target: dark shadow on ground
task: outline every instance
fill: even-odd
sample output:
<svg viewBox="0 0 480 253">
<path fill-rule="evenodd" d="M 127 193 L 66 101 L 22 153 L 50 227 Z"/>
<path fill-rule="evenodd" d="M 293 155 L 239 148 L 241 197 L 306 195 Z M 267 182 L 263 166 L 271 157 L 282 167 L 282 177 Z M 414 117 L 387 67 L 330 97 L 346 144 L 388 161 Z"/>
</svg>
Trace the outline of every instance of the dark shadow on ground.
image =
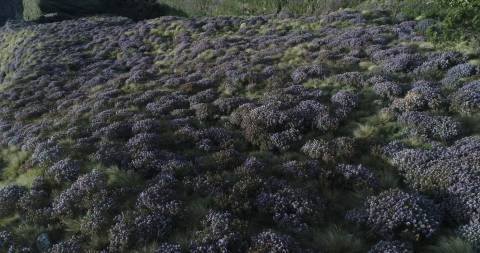
<svg viewBox="0 0 480 253">
<path fill-rule="evenodd" d="M 115 5 L 108 7 L 111 12 L 110 14 L 128 17 L 132 19 L 137 20 L 149 19 L 158 17 L 163 16 L 181 16 L 186 17 L 187 15 L 186 13 L 180 10 L 176 9 L 164 4 L 152 3 L 144 2 L 143 4 L 139 4 L 134 1 L 121 1 L 116 0 L 114 4 Z"/>
<path fill-rule="evenodd" d="M 42 22 L 52 22 L 61 20 L 87 16 L 103 14 L 128 17 L 134 20 L 138 20 L 149 19 L 167 15 L 178 16 L 188 16 L 185 12 L 163 4 L 159 4 L 152 0 L 84 0 L 80 1 L 62 0 L 39 0 L 39 8 L 43 16 L 37 21 Z M 49 15 L 53 13 L 56 15 Z"/>
<path fill-rule="evenodd" d="M 22 19 L 23 10 L 23 6 L 22 5 L 21 0 L 1 0 L 0 3 L 0 26 L 4 24 L 7 20 L 15 20 Z"/>
</svg>

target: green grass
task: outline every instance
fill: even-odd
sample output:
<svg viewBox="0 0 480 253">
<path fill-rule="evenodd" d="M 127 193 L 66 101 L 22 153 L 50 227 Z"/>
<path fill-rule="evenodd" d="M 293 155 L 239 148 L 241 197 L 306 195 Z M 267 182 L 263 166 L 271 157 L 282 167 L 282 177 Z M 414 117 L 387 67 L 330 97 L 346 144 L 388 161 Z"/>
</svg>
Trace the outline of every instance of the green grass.
<svg viewBox="0 0 480 253">
<path fill-rule="evenodd" d="M 42 168 L 31 168 L 33 169 L 29 169 L 25 172 L 16 177 L 13 183 L 17 185 L 28 187 L 31 187 L 36 178 L 42 175 L 43 175 L 44 171 Z"/>
<path fill-rule="evenodd" d="M 154 252 L 158 249 L 159 245 L 156 243 L 151 243 L 153 244 L 145 245 L 144 246 L 139 248 L 132 251 L 134 253 L 149 253 Z"/>
<path fill-rule="evenodd" d="M 37 34 L 28 28 L 24 28 L 20 30 L 14 31 L 3 30 L 0 36 L 0 42 L 2 45 L 0 48 L 0 72 L 3 71 L 7 74 L 7 78 L 11 74 L 7 67 L 10 62 L 14 61 L 15 53 L 16 51 L 26 47 L 27 44 L 30 43 L 30 39 Z M 21 59 L 22 62 L 26 64 L 29 63 L 28 60 L 29 54 L 24 54 Z M 0 91 L 4 90 L 7 84 L 5 83 L 0 83 Z"/>
<path fill-rule="evenodd" d="M 34 180 L 44 172 L 43 168 L 36 167 L 32 167 L 27 164 L 26 163 L 30 156 L 30 154 L 19 149 L 15 147 L 10 147 L 0 150 L 0 186 L 4 186 L 14 184 L 29 187 L 31 186 Z"/>
<path fill-rule="evenodd" d="M 372 138 L 378 134 L 379 128 L 376 126 L 375 126 L 368 124 L 359 124 L 357 128 L 354 130 L 353 134 L 355 138 L 360 139 L 368 139 Z"/>
<path fill-rule="evenodd" d="M 3 228 L 15 223 L 15 222 L 19 221 L 20 217 L 18 214 L 14 214 L 11 216 L 0 219 L 0 228 Z"/>
<path fill-rule="evenodd" d="M 103 170 L 107 176 L 107 183 L 109 186 L 116 187 L 123 187 L 128 186 L 133 187 L 141 185 L 145 184 L 144 183 L 144 181 L 142 177 L 137 173 L 131 170 L 122 170 L 117 167 L 113 167 L 105 168 L 101 168 L 101 170 Z"/>
<path fill-rule="evenodd" d="M 215 58 L 216 58 L 216 51 L 212 49 L 208 49 L 201 53 L 197 56 L 197 59 L 204 62 L 209 62 Z"/>
<path fill-rule="evenodd" d="M 296 66 L 298 66 L 304 64 L 305 60 L 308 56 L 310 54 L 307 49 L 307 44 L 299 44 L 299 45 L 289 48 L 285 51 L 283 56 L 281 60 L 281 63 L 279 67 Z"/>
<path fill-rule="evenodd" d="M 70 219 L 64 218 L 63 217 L 62 222 L 65 228 L 65 231 L 70 234 L 75 234 L 80 232 L 81 230 L 81 221 L 76 219 Z"/>
<path fill-rule="evenodd" d="M 321 91 L 325 93 L 325 95 L 330 96 L 341 90 L 344 91 L 355 91 L 354 87 L 337 83 L 330 79 L 311 79 L 304 83 L 305 88 L 313 88 L 323 90 Z"/>
<path fill-rule="evenodd" d="M 0 151 L 0 157 L 2 172 L 2 179 L 11 179 L 19 176 L 20 170 L 23 164 L 28 160 L 29 154 L 14 147 L 10 147 L 4 149 Z"/>
<path fill-rule="evenodd" d="M 12 229 L 13 233 L 17 235 L 22 239 L 25 241 L 31 242 L 35 242 L 35 241 L 40 234 L 44 232 L 48 232 L 51 228 L 35 225 L 31 225 L 26 223 L 22 223 Z"/>
<path fill-rule="evenodd" d="M 475 252 L 471 245 L 467 242 L 457 237 L 442 237 L 437 240 L 436 244 L 426 247 L 426 252 L 433 253 L 475 253 Z"/>
<path fill-rule="evenodd" d="M 349 232 L 338 226 L 331 226 L 323 230 L 319 230 L 313 231 L 313 235 L 315 243 L 321 245 L 321 249 L 325 252 L 334 253 L 340 253 L 349 252 L 354 253 L 367 252 L 367 247 L 366 242 Z"/>
<path fill-rule="evenodd" d="M 475 113 L 475 114 L 463 116 L 464 117 L 460 117 L 460 121 L 461 121 L 465 129 L 464 134 L 471 135 L 480 135 L 480 113 Z"/>
<path fill-rule="evenodd" d="M 196 196 L 191 196 L 187 202 L 188 204 L 184 207 L 188 215 L 183 216 L 182 221 L 169 236 L 169 241 L 173 241 L 179 244 L 184 248 L 188 248 L 190 240 L 195 237 L 195 231 L 199 229 L 201 219 L 205 217 L 208 213 L 214 206 L 214 199 L 209 197 L 204 198 Z"/>
</svg>

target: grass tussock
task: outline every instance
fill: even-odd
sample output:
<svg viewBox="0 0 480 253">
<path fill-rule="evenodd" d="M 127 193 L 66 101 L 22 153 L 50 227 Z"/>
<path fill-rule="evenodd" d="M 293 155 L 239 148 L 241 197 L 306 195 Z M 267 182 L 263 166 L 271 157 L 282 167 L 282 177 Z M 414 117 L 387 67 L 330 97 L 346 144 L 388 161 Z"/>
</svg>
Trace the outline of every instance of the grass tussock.
<svg viewBox="0 0 480 253">
<path fill-rule="evenodd" d="M 338 226 L 333 226 L 327 228 L 323 230 L 318 230 L 313 233 L 315 242 L 319 244 L 326 252 L 336 253 L 349 252 L 355 253 L 366 252 L 367 248 L 366 242 L 349 232 Z"/>
<path fill-rule="evenodd" d="M 456 237 L 442 237 L 437 240 L 436 244 L 429 246 L 426 248 L 426 252 L 433 253 L 472 253 L 476 252 L 470 244 L 460 238 Z"/>
</svg>

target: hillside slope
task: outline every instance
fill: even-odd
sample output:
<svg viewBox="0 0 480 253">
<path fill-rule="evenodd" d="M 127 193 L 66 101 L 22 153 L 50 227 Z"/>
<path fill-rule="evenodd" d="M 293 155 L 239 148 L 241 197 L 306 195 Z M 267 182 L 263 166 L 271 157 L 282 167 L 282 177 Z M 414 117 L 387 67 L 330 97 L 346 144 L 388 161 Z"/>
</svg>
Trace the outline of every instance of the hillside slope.
<svg viewBox="0 0 480 253">
<path fill-rule="evenodd" d="M 345 10 L 318 17 L 260 16 L 256 17 L 226 17 L 186 19 L 171 17 L 135 22 L 125 18 L 97 17 L 39 25 L 8 25 L 0 29 L 0 141 L 1 145 L 0 233 L 1 251 L 46 252 L 365 252 L 404 252 L 417 251 L 451 242 L 463 252 L 472 252 L 479 246 L 480 184 L 480 79 L 477 55 L 435 51 L 423 38 L 430 21 L 399 21 L 382 11 L 363 13 Z"/>
</svg>

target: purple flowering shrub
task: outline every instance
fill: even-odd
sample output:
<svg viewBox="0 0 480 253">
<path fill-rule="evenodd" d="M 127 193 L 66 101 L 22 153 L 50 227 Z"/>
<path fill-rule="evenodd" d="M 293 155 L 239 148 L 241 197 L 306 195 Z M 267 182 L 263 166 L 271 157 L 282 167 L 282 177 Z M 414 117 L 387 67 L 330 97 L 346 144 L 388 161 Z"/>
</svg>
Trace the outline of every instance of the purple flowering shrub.
<svg viewBox="0 0 480 253">
<path fill-rule="evenodd" d="M 233 17 L 168 17 L 139 21 L 116 17 L 88 17 L 60 22 L 9 24 L 0 28 L 0 250 L 7 252 L 205 252 L 341 252 L 348 240 L 357 242 L 372 252 L 410 252 L 428 246 L 452 231 L 467 242 L 477 246 L 480 197 L 478 122 L 479 100 L 478 69 L 474 56 L 415 45 L 424 41 L 424 32 L 432 25 L 431 20 L 408 20 L 379 9 L 364 12 L 346 9 L 324 15 L 300 17 L 281 12 L 277 15 Z M 330 227 L 338 227 L 346 233 L 328 233 Z M 349 220 L 357 221 L 360 227 L 345 221 L 345 213 Z"/>
<path fill-rule="evenodd" d="M 383 192 L 376 196 L 369 197 L 365 202 L 363 209 L 352 211 L 347 217 L 352 220 L 357 222 L 364 223 L 377 233 L 386 239 L 390 239 L 399 236 L 411 239 L 419 238 L 430 237 L 434 234 L 440 225 L 442 216 L 438 208 L 432 200 L 428 199 L 421 195 L 407 193 L 397 189 L 392 189 Z"/>
</svg>

